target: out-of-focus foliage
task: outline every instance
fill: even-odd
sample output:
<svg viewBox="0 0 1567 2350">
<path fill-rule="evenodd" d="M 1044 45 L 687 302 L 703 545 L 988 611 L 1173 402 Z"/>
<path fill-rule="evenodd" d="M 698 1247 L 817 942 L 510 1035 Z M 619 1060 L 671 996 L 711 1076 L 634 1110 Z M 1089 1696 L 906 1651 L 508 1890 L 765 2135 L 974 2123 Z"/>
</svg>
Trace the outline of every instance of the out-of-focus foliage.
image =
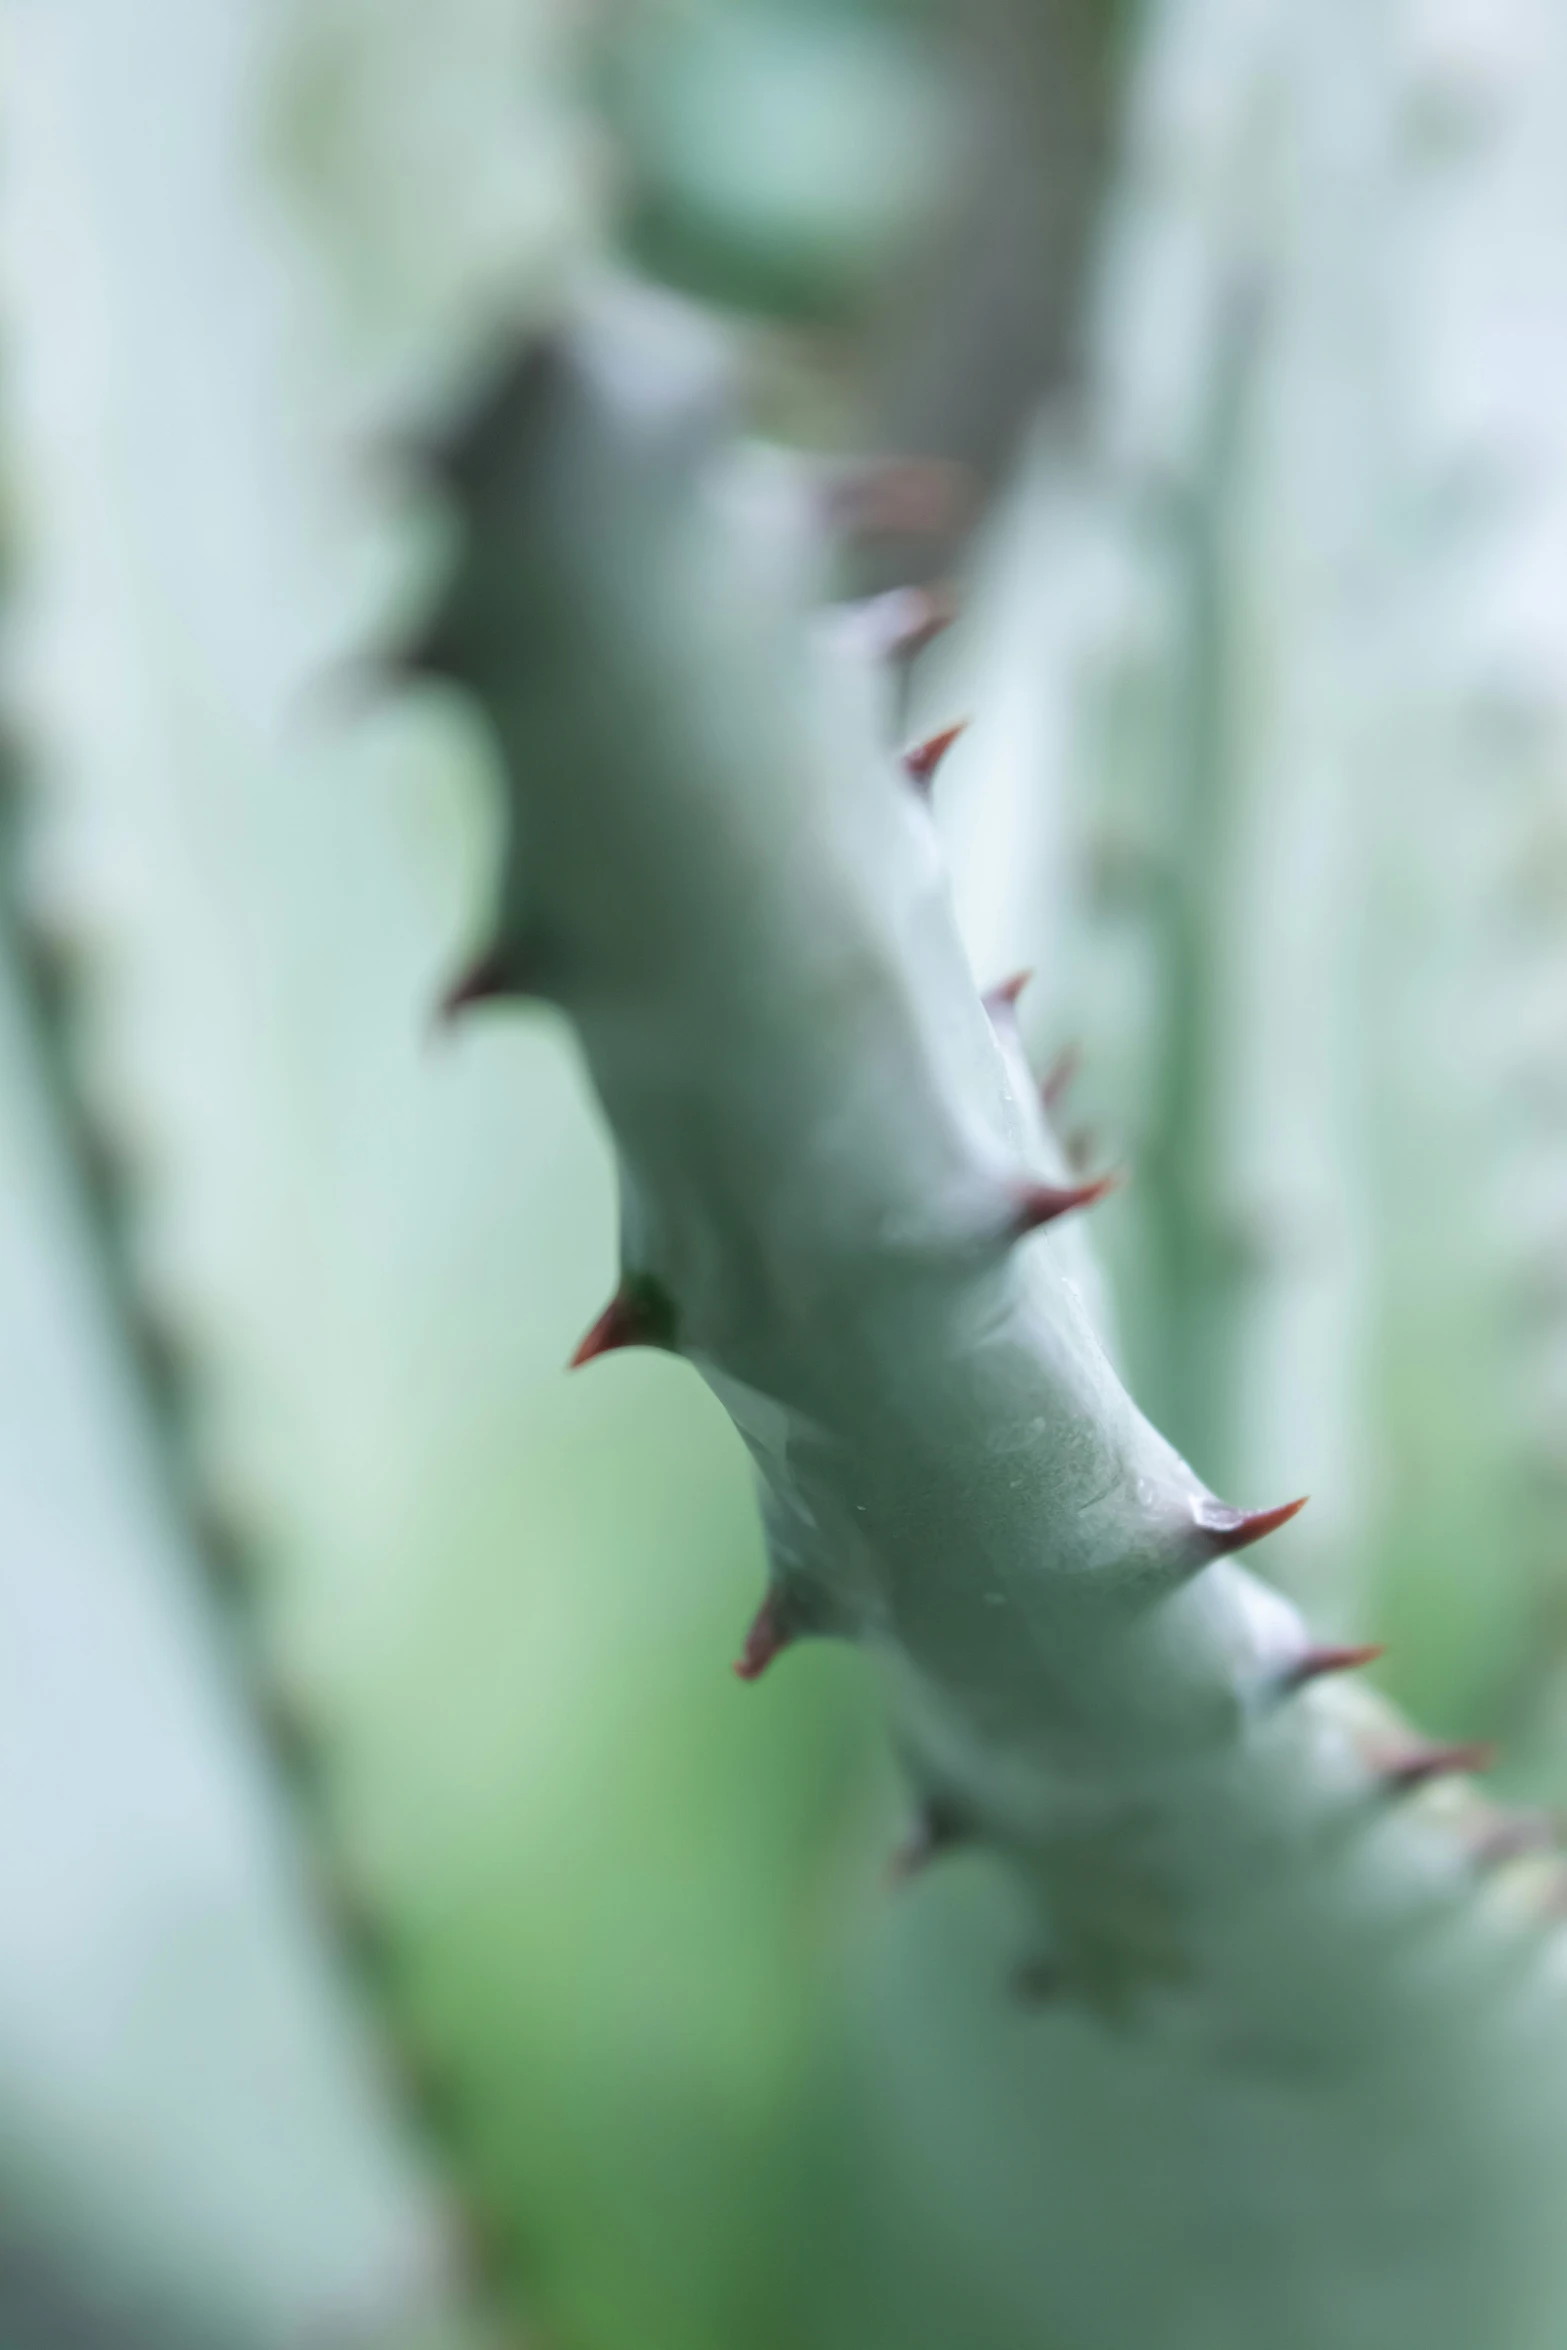
<svg viewBox="0 0 1567 2350">
<path fill-rule="evenodd" d="M 7 1137 L 0 1188 L 0 1670 L 0 2167 L 7 2209 L 0 2289 L 5 2339 L 27 2346 L 69 2317 L 102 2337 L 279 2347 L 340 2328 L 409 2329 L 438 2286 L 436 2221 L 389 2133 L 389 2111 L 306 1928 L 298 1867 L 221 1656 L 98 1279 L 100 1265 L 54 1135 L 42 1076 L 10 962 L 0 973 L 0 1079 Z"/>
<path fill-rule="evenodd" d="M 493 102 L 513 13 L 480 7 L 386 26 L 380 11 L 209 10 L 170 3 L 158 20 L 89 5 L 31 15 L 18 42 L 10 137 L 15 415 L 22 454 L 34 909 L 76 977 L 75 1067 L 127 1185 L 134 1289 L 184 1365 L 191 1490 L 248 1563 L 258 1669 L 319 1751 L 318 1837 L 388 1945 L 383 2020 L 437 2099 L 463 2202 L 568 2335 L 609 2343 L 780 2343 L 800 2181 L 794 2117 L 808 2086 L 801 2048 L 825 1996 L 834 1838 L 862 1743 L 833 1660 L 753 1700 L 726 1673 L 761 1570 L 746 1482 L 730 1438 L 694 1383 L 650 1361 L 567 1385 L 560 1368 L 611 1277 L 610 1170 L 563 1041 L 543 1020 L 433 1043 L 430 1011 L 462 936 L 490 842 L 471 725 L 450 709 L 330 674 L 333 662 L 394 632 L 440 522 L 383 468 L 370 433 L 451 392 L 453 341 L 482 335 L 500 271 L 532 270 L 543 300 L 562 245 L 559 188 L 505 168 L 528 123 Z M 410 81 L 432 38 L 441 58 L 429 100 Z"/>
<path fill-rule="evenodd" d="M 628 188 L 627 237 L 633 252 L 657 274 L 738 308 L 819 320 L 851 317 L 872 301 L 940 203 L 956 128 L 940 82 L 941 60 L 927 37 L 933 10 L 859 0 L 703 0 L 627 9 L 604 59 L 605 98 Z"/>
</svg>

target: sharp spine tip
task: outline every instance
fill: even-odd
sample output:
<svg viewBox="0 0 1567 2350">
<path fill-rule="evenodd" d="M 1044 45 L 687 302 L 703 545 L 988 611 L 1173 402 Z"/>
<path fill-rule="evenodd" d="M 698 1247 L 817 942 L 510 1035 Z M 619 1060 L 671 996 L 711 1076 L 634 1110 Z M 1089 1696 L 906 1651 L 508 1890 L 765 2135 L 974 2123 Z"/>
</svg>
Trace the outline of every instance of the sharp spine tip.
<svg viewBox="0 0 1567 2350">
<path fill-rule="evenodd" d="M 770 1592 L 762 1603 L 746 1635 L 739 1658 L 734 1663 L 733 1670 L 738 1678 L 748 1683 L 758 1680 L 774 1660 L 790 1643 L 792 1634 L 783 1623 L 775 1595 Z"/>
<path fill-rule="evenodd" d="M 1112 1172 L 1075 1186 L 1060 1186 L 1042 1182 L 1029 1183 L 1019 1189 L 1008 1237 L 1021 1239 L 1068 1213 L 1093 1206 L 1118 1187 L 1123 1179 L 1119 1174 Z"/>
<path fill-rule="evenodd" d="M 1293 1501 L 1269 1509 L 1245 1512 L 1211 1499 L 1194 1504 L 1194 1522 L 1199 1536 L 1212 1557 L 1227 1555 L 1266 1538 L 1294 1518 L 1306 1506 L 1309 1496 L 1301 1496 Z"/>
<path fill-rule="evenodd" d="M 1032 969 L 1024 969 L 1010 976 L 988 990 L 982 999 L 986 1010 L 993 1022 L 1014 1015 L 1017 1005 L 1033 976 Z"/>
<path fill-rule="evenodd" d="M 569 1361 L 568 1369 L 577 1369 L 608 1353 L 634 1347 L 669 1349 L 674 1345 L 674 1315 L 659 1286 L 647 1277 L 629 1276 L 623 1279 L 613 1298 L 582 1339 Z"/>
<path fill-rule="evenodd" d="M 936 774 L 950 749 L 967 728 L 969 721 L 963 720 L 933 734 L 903 753 L 904 772 L 922 797 L 929 798 Z"/>
<path fill-rule="evenodd" d="M 1353 1645 L 1318 1645 L 1307 1648 L 1281 1678 L 1285 1692 L 1293 1692 L 1322 1677 L 1366 1667 L 1381 1659 L 1387 1653 L 1384 1644 L 1370 1643 Z"/>
<path fill-rule="evenodd" d="M 586 1333 L 569 1359 L 567 1369 L 578 1369 L 608 1353 L 620 1350 L 637 1342 L 629 1327 L 622 1300 L 618 1293 Z"/>
<path fill-rule="evenodd" d="M 465 1010 L 477 1004 L 497 1000 L 515 992 L 498 949 L 491 950 L 480 957 L 455 979 L 440 996 L 435 1011 L 436 1026 L 448 1026 Z"/>
<path fill-rule="evenodd" d="M 1382 1764 L 1379 1773 L 1383 1785 L 1393 1794 L 1413 1792 L 1442 1776 L 1480 1774 L 1490 1769 L 1495 1759 L 1495 1749 L 1486 1742 L 1471 1742 L 1421 1745 Z"/>
</svg>

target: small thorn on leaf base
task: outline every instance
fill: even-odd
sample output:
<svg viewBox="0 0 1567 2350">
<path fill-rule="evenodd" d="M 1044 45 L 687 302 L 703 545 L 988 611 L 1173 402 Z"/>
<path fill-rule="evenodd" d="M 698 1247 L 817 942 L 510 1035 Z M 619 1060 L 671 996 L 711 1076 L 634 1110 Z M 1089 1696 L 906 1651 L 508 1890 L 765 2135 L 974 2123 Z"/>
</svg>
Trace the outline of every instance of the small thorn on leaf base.
<svg viewBox="0 0 1567 2350">
<path fill-rule="evenodd" d="M 1491 1767 L 1495 1759 L 1493 1747 L 1483 1742 L 1420 1745 L 1381 1764 L 1379 1773 L 1382 1783 L 1391 1793 L 1400 1794 L 1415 1791 L 1433 1781 L 1446 1776 L 1483 1773 Z"/>
<path fill-rule="evenodd" d="M 1318 1645 L 1307 1648 L 1282 1677 L 1282 1687 L 1292 1693 L 1320 1678 L 1369 1666 L 1383 1657 L 1387 1651 L 1382 1644 L 1370 1643 L 1354 1645 Z"/>
<path fill-rule="evenodd" d="M 477 959 L 447 987 L 437 1002 L 435 1017 L 437 1026 L 449 1025 L 464 1011 L 475 1005 L 500 999 L 517 992 L 509 978 L 499 951 L 491 950 Z"/>
<path fill-rule="evenodd" d="M 1198 1501 L 1193 1508 L 1194 1525 L 1209 1556 L 1221 1556 L 1240 1550 L 1266 1538 L 1294 1518 L 1306 1505 L 1308 1496 L 1301 1496 L 1293 1501 L 1268 1509 L 1244 1513 L 1211 1497 Z"/>
<path fill-rule="evenodd" d="M 904 771 L 922 797 L 928 797 L 933 787 L 936 774 L 947 753 L 966 729 L 969 722 L 965 720 L 938 731 L 903 753 Z"/>
<path fill-rule="evenodd" d="M 775 1595 L 769 1594 L 764 1600 L 747 1632 L 740 1656 L 732 1667 L 736 1676 L 747 1683 L 758 1680 L 774 1660 L 790 1643 L 792 1635 L 783 1624 Z"/>
<path fill-rule="evenodd" d="M 607 1307 L 584 1336 L 571 1358 L 567 1368 L 577 1369 L 605 1354 L 632 1347 L 672 1350 L 676 1337 L 676 1320 L 673 1305 L 659 1283 L 647 1275 L 627 1275 Z"/>
<path fill-rule="evenodd" d="M 993 1022 L 1014 1016 L 1021 997 L 1033 977 L 1032 970 L 1023 970 L 1012 975 L 988 990 L 982 999 L 986 1010 Z"/>
<path fill-rule="evenodd" d="M 1071 1212 L 1093 1206 L 1118 1187 L 1121 1177 L 1111 1173 L 1075 1186 L 1059 1186 L 1041 1182 L 1028 1184 L 1020 1189 L 1011 1226 L 1011 1237 L 1021 1238 Z"/>
</svg>

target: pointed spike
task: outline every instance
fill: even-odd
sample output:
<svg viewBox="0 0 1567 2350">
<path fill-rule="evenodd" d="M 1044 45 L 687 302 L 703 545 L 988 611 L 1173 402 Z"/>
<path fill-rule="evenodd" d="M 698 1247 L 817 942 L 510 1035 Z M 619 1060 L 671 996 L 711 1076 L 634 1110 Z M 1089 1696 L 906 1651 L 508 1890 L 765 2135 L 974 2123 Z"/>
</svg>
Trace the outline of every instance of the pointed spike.
<svg viewBox="0 0 1567 2350">
<path fill-rule="evenodd" d="M 618 1293 L 586 1332 L 568 1361 L 568 1369 L 580 1368 L 606 1354 L 632 1346 L 639 1342 L 622 1296 Z"/>
<path fill-rule="evenodd" d="M 672 1350 L 676 1341 L 674 1308 L 662 1288 L 649 1274 L 626 1275 L 613 1298 L 580 1342 L 567 1367 L 575 1370 L 604 1355 L 630 1346 Z"/>
<path fill-rule="evenodd" d="M 783 1621 L 776 1595 L 770 1592 L 762 1603 L 746 1635 L 741 1654 L 732 1667 L 737 1677 L 746 1682 L 757 1681 L 774 1660 L 790 1643 L 793 1636 Z"/>
<path fill-rule="evenodd" d="M 1010 976 L 987 991 L 982 999 L 986 1010 L 993 1022 L 1015 1015 L 1017 1004 L 1034 975 L 1031 969 L 1025 969 Z"/>
<path fill-rule="evenodd" d="M 435 1011 L 435 1025 L 449 1025 L 463 1011 L 474 1005 L 499 999 L 518 992 L 510 979 L 505 961 L 499 949 L 491 949 L 476 959 L 440 996 Z"/>
<path fill-rule="evenodd" d="M 1209 1497 L 1193 1504 L 1194 1525 L 1210 1558 L 1227 1555 L 1266 1538 L 1295 1517 L 1307 1504 L 1308 1496 L 1302 1496 L 1293 1501 L 1270 1509 L 1244 1512 Z"/>
<path fill-rule="evenodd" d="M 1068 1043 L 1056 1056 L 1040 1085 L 1041 1102 L 1047 1114 L 1054 1114 L 1079 1072 L 1081 1065 L 1081 1050 L 1075 1043 Z"/>
<path fill-rule="evenodd" d="M 1490 1768 L 1495 1759 L 1493 1747 L 1483 1742 L 1460 1742 L 1449 1744 L 1435 1743 L 1417 1746 L 1380 1766 L 1379 1776 L 1390 1793 L 1399 1794 L 1416 1791 L 1434 1780 L 1445 1776 L 1482 1773 Z"/>
<path fill-rule="evenodd" d="M 969 721 L 963 720 L 937 732 L 903 753 L 903 765 L 906 774 L 922 797 L 929 798 L 937 771 L 949 750 L 967 728 Z"/>
<path fill-rule="evenodd" d="M 1386 1653 L 1384 1644 L 1371 1643 L 1354 1645 L 1320 1645 L 1309 1647 L 1281 1677 L 1281 1687 L 1286 1692 L 1293 1692 L 1322 1677 L 1363 1668 L 1381 1659 Z"/>
<path fill-rule="evenodd" d="M 1010 1239 L 1020 1239 L 1070 1212 L 1093 1206 L 1118 1187 L 1122 1179 L 1114 1172 L 1075 1186 L 1059 1186 L 1044 1182 L 1033 1182 L 1020 1187 L 1008 1229 Z"/>
</svg>

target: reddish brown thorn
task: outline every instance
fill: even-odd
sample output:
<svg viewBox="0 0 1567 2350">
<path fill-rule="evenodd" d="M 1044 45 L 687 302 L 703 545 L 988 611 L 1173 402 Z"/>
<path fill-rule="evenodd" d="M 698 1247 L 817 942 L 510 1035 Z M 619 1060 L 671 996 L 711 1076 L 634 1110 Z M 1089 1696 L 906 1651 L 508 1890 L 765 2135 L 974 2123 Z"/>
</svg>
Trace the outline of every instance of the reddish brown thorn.
<svg viewBox="0 0 1567 2350">
<path fill-rule="evenodd" d="M 741 1654 L 732 1667 L 737 1677 L 746 1682 L 755 1682 L 790 1642 L 791 1636 L 782 1623 L 775 1596 L 770 1593 L 763 1601 L 746 1635 Z"/>
<path fill-rule="evenodd" d="M 479 958 L 446 989 L 438 1001 L 435 1018 L 440 1025 L 448 1024 L 470 1006 L 504 997 L 513 991 L 498 949 L 492 950 Z"/>
<path fill-rule="evenodd" d="M 1043 1182 L 1030 1183 L 1020 1188 L 1010 1228 L 1011 1236 L 1019 1239 L 1070 1212 L 1095 1205 L 1119 1185 L 1121 1178 L 1113 1172 L 1076 1186 L 1058 1186 Z"/>
<path fill-rule="evenodd" d="M 567 1368 L 579 1368 L 605 1354 L 638 1344 L 639 1338 L 623 1297 L 618 1293 L 586 1333 L 570 1358 Z"/>
<path fill-rule="evenodd" d="M 1041 1083 L 1040 1090 L 1042 1103 L 1047 1113 L 1054 1113 L 1079 1072 L 1081 1061 L 1080 1049 L 1074 1044 L 1068 1044 L 1059 1052 Z"/>
<path fill-rule="evenodd" d="M 1386 1789 L 1395 1794 L 1412 1792 L 1441 1777 L 1458 1774 L 1479 1774 L 1490 1768 L 1495 1758 L 1493 1747 L 1483 1742 L 1423 1745 L 1381 1765 L 1379 1774 Z"/>
<path fill-rule="evenodd" d="M 1287 1691 L 1295 1691 L 1322 1677 L 1369 1666 L 1385 1655 L 1385 1645 L 1372 1643 L 1355 1645 L 1322 1645 L 1309 1647 L 1281 1677 L 1281 1686 Z"/>
<path fill-rule="evenodd" d="M 1032 970 L 1022 970 L 987 990 L 983 998 L 985 1008 L 993 1022 L 1015 1014 L 1017 1004 L 1033 976 Z"/>
<path fill-rule="evenodd" d="M 905 752 L 902 757 L 905 772 L 921 796 L 928 797 L 932 789 L 936 773 L 948 751 L 970 723 L 964 720 L 937 732 Z"/>
<path fill-rule="evenodd" d="M 629 1347 L 672 1348 L 675 1343 L 675 1316 L 673 1306 L 660 1285 L 649 1275 L 627 1275 L 607 1307 L 585 1335 L 570 1360 L 568 1368 L 576 1369 L 603 1355 Z"/>
<path fill-rule="evenodd" d="M 1212 1556 L 1226 1555 L 1266 1538 L 1295 1517 L 1305 1507 L 1309 1497 L 1302 1496 L 1291 1502 L 1266 1510 L 1243 1512 L 1209 1497 L 1194 1504 L 1193 1515 L 1196 1528 Z"/>
</svg>

